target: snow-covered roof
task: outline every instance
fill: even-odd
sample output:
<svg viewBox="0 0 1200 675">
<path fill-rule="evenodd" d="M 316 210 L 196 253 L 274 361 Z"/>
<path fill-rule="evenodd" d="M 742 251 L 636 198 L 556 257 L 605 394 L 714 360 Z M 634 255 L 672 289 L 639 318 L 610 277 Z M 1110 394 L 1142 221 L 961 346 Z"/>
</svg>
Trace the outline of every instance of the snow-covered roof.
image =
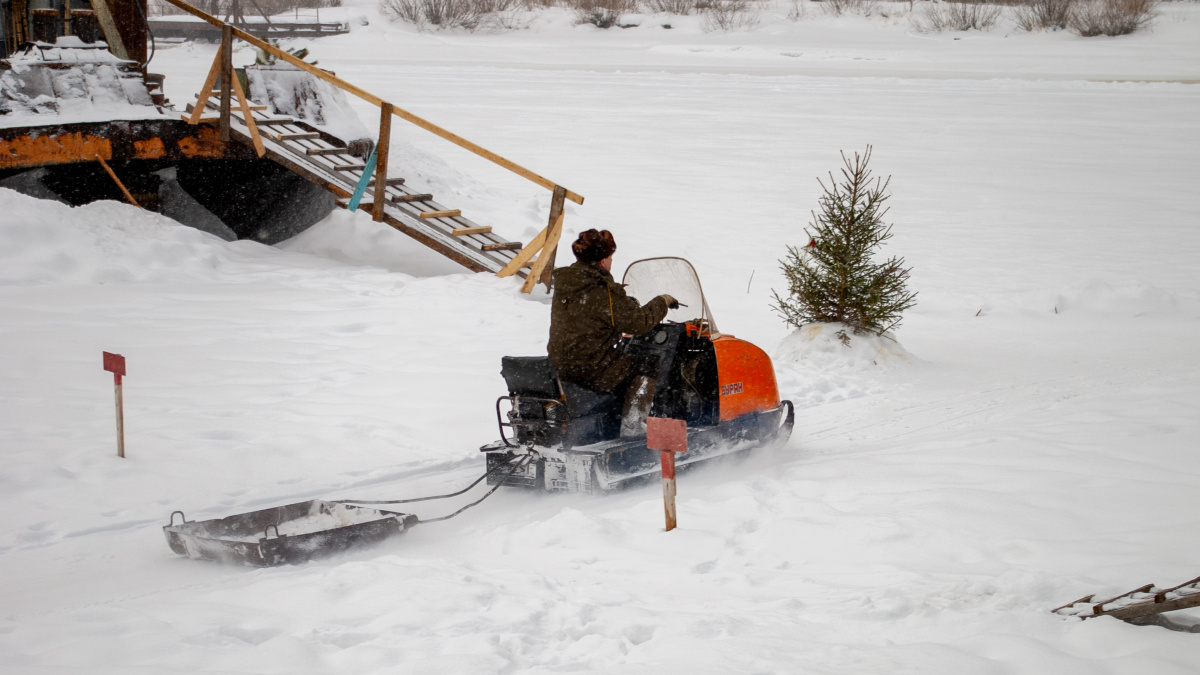
<svg viewBox="0 0 1200 675">
<path fill-rule="evenodd" d="M 26 51 L 0 62 L 0 128 L 8 128 L 82 122 L 163 118 L 164 114 L 153 104 L 136 63 L 120 59 L 109 52 L 104 42 L 84 43 L 78 37 L 65 36 L 52 43 L 36 43 Z"/>
</svg>

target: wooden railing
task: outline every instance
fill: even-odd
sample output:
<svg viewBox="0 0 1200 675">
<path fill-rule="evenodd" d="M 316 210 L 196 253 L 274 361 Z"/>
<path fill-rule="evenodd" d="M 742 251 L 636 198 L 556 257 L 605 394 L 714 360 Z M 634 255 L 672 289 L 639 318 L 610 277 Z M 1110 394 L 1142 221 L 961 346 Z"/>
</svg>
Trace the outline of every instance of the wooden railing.
<svg viewBox="0 0 1200 675">
<path fill-rule="evenodd" d="M 561 233 L 565 199 L 581 205 L 585 202 L 582 196 L 538 174 L 395 105 L 340 78 L 180 0 L 163 0 L 168 3 L 222 30 L 222 41 L 218 55 L 192 117 L 193 124 L 201 121 L 204 106 L 219 73 L 222 82 L 234 84 L 225 87 L 221 93 L 219 125 L 222 140 L 229 141 L 229 118 L 234 94 L 238 95 L 245 118 L 249 119 L 249 106 L 232 69 L 232 39 L 236 38 L 254 46 L 320 79 L 380 108 L 381 112 L 374 181 L 374 217 L 377 222 L 382 219 L 386 189 L 388 148 L 390 141 L 391 118 L 395 116 L 488 160 L 553 192 L 548 225 L 497 274 L 502 277 L 511 276 L 530 262 L 535 254 L 542 252 L 533 263 L 521 292 L 529 293 L 539 280 L 548 283 Z M 254 141 L 261 157 L 261 144 L 255 130 Z"/>
</svg>

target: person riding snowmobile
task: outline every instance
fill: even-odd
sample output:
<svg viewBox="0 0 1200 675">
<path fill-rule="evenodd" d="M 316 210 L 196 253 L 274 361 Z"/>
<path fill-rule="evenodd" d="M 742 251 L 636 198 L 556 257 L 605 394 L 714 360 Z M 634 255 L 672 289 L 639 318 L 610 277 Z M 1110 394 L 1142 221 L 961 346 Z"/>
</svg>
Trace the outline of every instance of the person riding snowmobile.
<svg viewBox="0 0 1200 675">
<path fill-rule="evenodd" d="M 621 348 L 620 342 L 623 335 L 641 335 L 649 332 L 663 320 L 669 310 L 679 305 L 670 295 L 657 296 L 644 305 L 626 294 L 623 285 L 615 282 L 610 272 L 616 245 L 611 232 L 592 229 L 580 234 L 571 247 L 577 261 L 572 265 L 555 269 L 553 276 L 553 292 L 548 353 L 561 379 L 597 391 L 624 394 L 625 410 L 621 435 L 635 435 L 643 424 L 653 397 L 657 364 L 636 359 Z"/>
</svg>

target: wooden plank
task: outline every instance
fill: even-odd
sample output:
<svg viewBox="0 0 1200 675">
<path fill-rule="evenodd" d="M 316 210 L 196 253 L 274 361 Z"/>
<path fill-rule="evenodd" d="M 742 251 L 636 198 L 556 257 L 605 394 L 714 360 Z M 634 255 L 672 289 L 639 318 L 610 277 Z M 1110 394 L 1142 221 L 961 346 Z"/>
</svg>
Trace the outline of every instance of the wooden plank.
<svg viewBox="0 0 1200 675">
<path fill-rule="evenodd" d="M 1104 613 L 1109 616 L 1127 621 L 1129 620 L 1161 613 L 1200 606 L 1200 593 L 1195 593 L 1171 600 L 1162 602 L 1149 601 L 1128 605 Z"/>
<path fill-rule="evenodd" d="M 220 108 L 219 137 L 221 141 L 227 142 L 231 141 L 230 132 L 231 96 L 232 88 L 229 84 L 232 78 L 236 76 L 233 71 L 232 60 L 232 27 L 225 24 L 222 28 L 222 42 L 218 51 L 221 63 L 221 74 L 223 85 L 220 98 Z"/>
<path fill-rule="evenodd" d="M 399 219 L 385 212 L 384 222 L 457 263 L 474 272 L 484 272 L 490 270 L 474 260 L 460 252 L 448 247 L 442 243 L 430 237 L 424 233 L 409 226 Z"/>
<path fill-rule="evenodd" d="M 191 124 L 205 124 L 219 122 L 219 117 L 214 116 L 212 117 L 203 117 L 193 122 L 192 115 L 186 115 L 181 115 L 182 120 Z"/>
<path fill-rule="evenodd" d="M 273 139 L 280 142 L 319 139 L 321 134 L 314 132 L 281 132 L 274 134 L 266 134 Z"/>
<path fill-rule="evenodd" d="M 219 49 L 217 56 L 214 60 L 201 91 L 198 95 L 198 99 L 190 117 L 187 121 L 192 124 L 199 124 L 208 101 L 211 96 L 219 74 L 221 57 Z"/>
<path fill-rule="evenodd" d="M 498 244 L 492 244 L 481 246 L 481 251 L 493 251 L 516 250 L 523 248 L 523 245 L 519 242 L 506 242 Z"/>
<path fill-rule="evenodd" d="M 256 123 L 261 126 L 268 125 L 285 125 L 296 124 L 295 120 L 291 118 L 274 118 L 272 119 L 256 119 Z"/>
<path fill-rule="evenodd" d="M 392 178 L 387 178 L 387 186 L 400 186 L 405 184 L 405 178 L 401 177 L 396 177 Z"/>
<path fill-rule="evenodd" d="M 1079 599 L 1055 608 L 1050 611 L 1053 613 L 1057 613 L 1064 609 L 1070 608 L 1079 603 L 1091 601 L 1095 595 L 1088 595 Z"/>
<path fill-rule="evenodd" d="M 122 40 L 120 33 L 106 0 L 91 0 L 91 4 L 94 10 L 106 43 L 113 55 L 122 60 L 131 60 Z"/>
<path fill-rule="evenodd" d="M 556 185 L 552 199 L 550 213 L 550 223 L 562 222 L 565 196 L 565 188 Z M 557 246 L 550 250 L 548 259 L 539 278 L 539 283 L 543 283 L 546 287 L 548 293 L 551 289 L 552 278 L 556 260 Z"/>
<path fill-rule="evenodd" d="M 357 209 L 372 213 L 374 212 L 374 207 L 373 202 L 362 200 L 361 199 Z M 352 197 L 347 197 L 345 198 L 340 198 L 336 200 L 336 205 L 343 208 L 348 208 Z"/>
<path fill-rule="evenodd" d="M 100 155 L 95 155 L 96 159 L 120 189 L 123 194 L 130 203 L 135 206 L 141 208 L 141 206 L 134 198 L 119 179 L 114 172 Z"/>
<path fill-rule="evenodd" d="M 488 234 L 492 232 L 492 226 L 474 226 L 476 227 L 454 228 L 451 233 L 454 236 L 466 236 L 478 234 Z"/>
<path fill-rule="evenodd" d="M 1094 603 L 1093 608 L 1093 614 L 1099 615 L 1103 613 L 1103 605 L 1107 604 L 1136 593 L 1144 593 L 1150 590 L 1155 585 L 1151 583 L 1125 593 L 1112 597 L 1101 602 Z"/>
<path fill-rule="evenodd" d="M 539 281 L 548 263 L 554 259 L 559 239 L 561 235 L 564 214 L 560 212 L 556 222 L 550 226 L 545 245 L 537 260 L 533 265 L 521 289 L 521 293 L 530 293 L 534 287 Z"/>
<path fill-rule="evenodd" d="M 536 253 L 544 246 L 550 227 L 544 229 L 527 245 L 496 275 L 501 278 L 517 274 Z"/>
<path fill-rule="evenodd" d="M 444 139 L 507 169 L 512 172 L 548 189 L 553 190 L 557 185 L 553 182 L 501 156 L 400 108 L 395 108 L 395 114 L 399 117 Z M 585 200 L 582 196 L 568 190 L 565 197 L 578 204 L 582 205 Z"/>
<path fill-rule="evenodd" d="M 418 201 L 430 201 L 434 198 L 432 194 L 415 194 L 411 195 L 392 196 L 389 200 L 394 203 L 404 203 Z"/>
<path fill-rule="evenodd" d="M 385 102 L 380 98 L 292 55 L 242 30 L 234 28 L 181 0 L 165 0 L 170 4 L 223 30 L 229 29 L 239 38 L 321 79 L 379 107 Z M 552 191 L 557 184 L 525 168 L 398 107 L 393 107 L 394 114 L 409 122 L 476 154 Z M 582 205 L 585 198 L 567 189 L 565 196 L 572 202 Z"/>
<path fill-rule="evenodd" d="M 423 212 L 418 214 L 421 219 L 449 218 L 461 216 L 461 210 L 453 209 L 455 210 L 443 210 Z"/>
<path fill-rule="evenodd" d="M 348 148 L 340 147 L 333 147 L 331 148 L 306 148 L 306 154 L 310 156 L 321 156 L 344 155 L 351 153 Z"/>
<path fill-rule="evenodd" d="M 255 149 L 257 156 L 261 158 L 265 155 L 265 149 L 262 140 L 250 109 L 249 103 L 241 85 L 239 78 L 234 74 L 230 81 L 232 83 L 233 91 L 236 96 L 243 114 L 244 121 L 249 131 L 252 143 Z"/>
<path fill-rule="evenodd" d="M 261 105 L 248 105 L 249 111 L 267 111 L 269 106 Z M 214 93 L 223 93 L 223 89 L 219 92 L 214 90 Z M 237 83 L 240 87 L 240 78 Z M 198 96 L 196 96 L 198 102 Z M 234 93 L 236 94 L 236 90 Z M 208 104 L 211 105 L 211 103 Z"/>
<path fill-rule="evenodd" d="M 380 129 L 376 149 L 377 162 L 376 167 L 373 217 L 376 222 L 380 222 L 386 206 L 387 176 L 387 170 L 390 141 L 392 107 L 390 103 L 385 102 L 381 107 Z"/>
<path fill-rule="evenodd" d="M 354 164 L 342 165 L 338 165 L 331 168 L 331 170 L 339 171 L 343 171 L 362 170 L 366 168 L 366 163 L 355 163 Z"/>
</svg>

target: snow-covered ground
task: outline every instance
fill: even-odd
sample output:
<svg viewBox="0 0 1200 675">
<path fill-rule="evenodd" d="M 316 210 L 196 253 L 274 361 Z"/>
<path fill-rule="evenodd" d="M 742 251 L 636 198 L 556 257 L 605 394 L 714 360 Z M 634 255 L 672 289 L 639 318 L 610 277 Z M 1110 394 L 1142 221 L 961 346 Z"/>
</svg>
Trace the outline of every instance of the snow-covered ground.
<svg viewBox="0 0 1200 675">
<path fill-rule="evenodd" d="M 1193 204 L 1200 175 L 1200 87 L 1166 80 L 1200 80 L 1200 4 L 1168 4 L 1151 32 L 1115 39 L 1015 32 L 915 35 L 904 18 L 824 17 L 814 5 L 794 24 L 774 7 L 751 32 L 703 33 L 695 16 L 604 32 L 547 11 L 528 30 L 497 34 L 423 33 L 384 21 L 368 6 L 346 8 L 370 24 L 309 44 L 323 67 L 586 195 L 566 213 L 567 238 L 588 227 L 610 227 L 619 241 L 617 268 L 646 255 L 684 255 L 698 267 L 719 326 L 774 353 L 783 395 L 797 402 L 797 428 L 787 447 L 681 476 L 678 531 L 664 534 L 657 486 L 606 496 L 541 496 L 506 490 L 453 521 L 419 527 L 390 544 L 299 566 L 256 571 L 186 560 L 168 550 L 160 529 L 174 509 L 200 520 L 316 497 L 398 498 L 451 490 L 482 472 L 478 446 L 492 440 L 501 355 L 543 353 L 548 319 L 545 295 L 521 296 L 514 281 L 462 273 L 401 235 L 343 211 L 279 248 L 217 239 L 112 201 L 74 209 L 0 190 L 0 514 L 0 671 L 7 673 L 474 673 L 479 672 L 1196 673 L 1200 637 L 1106 619 L 1072 622 L 1047 611 L 1083 595 L 1178 583 L 1199 575 L 1200 405 L 1200 221 Z M 893 253 L 908 258 L 919 299 L 887 353 L 794 338 L 768 307 L 786 244 L 799 244 L 823 174 L 870 143 L 877 173 L 892 176 Z M 504 235 L 525 240 L 545 223 L 549 193 L 415 129 L 396 126 L 395 175 L 411 156 L 414 180 Z M 214 45 L 161 46 L 153 70 L 168 73 L 167 96 L 180 103 L 200 86 Z M 102 349 L 126 355 L 127 459 L 115 457 L 111 377 L 99 368 Z M 413 511 L 434 518 L 459 506 L 431 503 Z M 369 127 L 378 114 L 365 104 L 357 109 Z"/>
</svg>

